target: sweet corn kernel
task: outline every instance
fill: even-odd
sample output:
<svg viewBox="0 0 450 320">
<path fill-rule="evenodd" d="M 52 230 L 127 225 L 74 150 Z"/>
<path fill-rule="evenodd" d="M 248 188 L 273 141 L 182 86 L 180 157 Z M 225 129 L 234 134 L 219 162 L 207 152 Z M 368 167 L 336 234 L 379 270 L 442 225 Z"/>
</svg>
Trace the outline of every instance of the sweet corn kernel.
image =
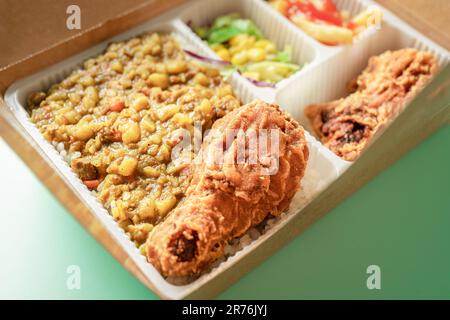
<svg viewBox="0 0 450 320">
<path fill-rule="evenodd" d="M 153 144 L 160 145 L 162 141 L 162 138 L 160 134 L 156 133 L 152 135 L 146 140 L 150 143 Z"/>
<path fill-rule="evenodd" d="M 249 50 L 248 51 L 248 56 L 251 62 L 258 62 L 263 61 L 266 59 L 266 55 L 264 50 L 260 48 L 253 48 Z"/>
<path fill-rule="evenodd" d="M 146 131 L 146 132 L 153 133 L 156 129 L 155 123 L 153 121 L 150 116 L 145 116 L 141 121 L 141 125 L 142 129 Z"/>
<path fill-rule="evenodd" d="M 119 73 L 122 73 L 123 71 L 123 66 L 121 62 L 116 60 L 114 60 L 111 64 L 111 69 Z"/>
<path fill-rule="evenodd" d="M 143 232 L 148 233 L 152 231 L 154 227 L 152 224 L 148 223 L 142 223 L 140 226 L 142 231 L 145 231 Z"/>
<path fill-rule="evenodd" d="M 219 51 L 223 49 L 226 49 L 222 44 L 216 43 L 214 44 L 213 44 L 210 46 L 212 50 L 216 51 L 215 52 Z"/>
<path fill-rule="evenodd" d="M 147 82 L 150 85 L 155 87 L 159 87 L 163 89 L 167 89 L 165 88 L 169 87 L 169 79 L 167 75 L 162 73 L 153 73 L 148 77 Z"/>
<path fill-rule="evenodd" d="M 216 53 L 221 59 L 226 61 L 230 61 L 231 57 L 230 52 L 226 49 L 222 49 L 217 51 L 216 52 Z"/>
<path fill-rule="evenodd" d="M 171 151 L 170 147 L 165 144 L 164 144 L 160 146 L 158 154 L 156 155 L 156 159 L 161 162 L 167 162 L 170 160 L 171 156 Z"/>
<path fill-rule="evenodd" d="M 201 86 L 208 87 L 210 83 L 210 82 L 209 78 L 203 73 L 197 73 L 193 79 L 193 82 L 196 84 L 203 85 Z"/>
<path fill-rule="evenodd" d="M 160 173 L 156 168 L 149 166 L 147 166 L 142 169 L 145 176 L 149 178 L 155 178 L 159 177 Z"/>
<path fill-rule="evenodd" d="M 113 201 L 111 204 L 111 211 L 113 218 L 117 221 L 125 221 L 127 218 L 124 205 L 122 201 Z"/>
<path fill-rule="evenodd" d="M 249 35 L 242 33 L 244 34 L 239 34 L 231 38 L 229 41 L 230 46 L 237 46 L 241 43 L 247 41 L 249 39 Z"/>
<path fill-rule="evenodd" d="M 94 79 L 89 75 L 88 75 L 81 77 L 78 81 L 79 83 L 85 87 L 93 86 L 95 83 Z"/>
<path fill-rule="evenodd" d="M 66 119 L 69 124 L 75 124 L 79 121 L 80 117 L 80 115 L 77 111 L 73 110 L 69 111 L 64 114 L 64 118 Z"/>
<path fill-rule="evenodd" d="M 111 60 L 117 58 L 117 53 L 115 52 L 110 52 L 112 51 L 105 53 L 105 58 L 106 58 Z"/>
<path fill-rule="evenodd" d="M 278 50 L 277 49 L 274 43 L 270 42 L 266 45 L 265 50 L 268 53 L 274 53 Z"/>
<path fill-rule="evenodd" d="M 69 93 L 68 96 L 70 101 L 74 106 L 79 104 L 81 101 L 81 95 L 74 93 Z"/>
<path fill-rule="evenodd" d="M 246 64 L 249 60 L 248 52 L 246 51 L 242 51 L 237 53 L 232 57 L 231 62 L 234 65 L 241 65 Z"/>
<path fill-rule="evenodd" d="M 125 130 L 122 134 L 122 141 L 127 144 L 137 142 L 140 138 L 140 129 L 137 123 L 133 121 L 127 125 Z"/>
<path fill-rule="evenodd" d="M 144 44 L 142 48 L 142 52 L 145 54 L 158 55 L 161 51 L 161 47 L 160 45 L 153 42 L 149 42 L 149 43 Z"/>
<path fill-rule="evenodd" d="M 179 164 L 174 164 L 174 162 L 171 162 L 167 167 L 166 171 L 167 171 L 168 174 L 177 174 L 189 165 L 185 163 Z"/>
<path fill-rule="evenodd" d="M 85 95 L 82 100 L 83 106 L 88 109 L 94 108 L 99 100 L 98 93 L 97 89 L 95 87 L 89 86 L 91 87 L 87 87 L 85 91 Z"/>
<path fill-rule="evenodd" d="M 124 89 L 128 89 L 132 87 L 132 82 L 129 78 L 125 77 L 124 77 L 120 79 L 119 82 L 122 86 Z"/>
<path fill-rule="evenodd" d="M 140 219 L 150 219 L 156 216 L 157 212 L 156 211 L 156 207 L 155 200 L 151 198 L 144 198 L 139 204 L 138 210 Z"/>
<path fill-rule="evenodd" d="M 157 115 L 159 119 L 163 122 L 169 119 L 173 116 L 178 112 L 179 112 L 180 108 L 179 106 L 174 104 L 170 104 L 161 108 L 157 111 Z"/>
<path fill-rule="evenodd" d="M 86 141 L 90 139 L 94 134 L 94 132 L 91 127 L 92 126 L 86 125 L 80 125 L 76 127 L 74 132 L 73 133 L 74 138 L 80 141 Z"/>
<path fill-rule="evenodd" d="M 166 63 L 166 68 L 168 73 L 171 74 L 178 74 L 187 71 L 188 67 L 187 63 L 185 61 L 179 60 L 174 60 Z"/>
<path fill-rule="evenodd" d="M 212 106 L 209 100 L 207 99 L 203 99 L 201 103 L 196 107 L 196 111 L 198 111 L 205 115 L 209 114 L 212 110 Z"/>
<path fill-rule="evenodd" d="M 269 40 L 265 39 L 261 39 L 257 41 L 256 41 L 253 47 L 258 48 L 265 49 L 271 42 Z"/>
<path fill-rule="evenodd" d="M 145 95 L 141 94 L 138 94 L 133 100 L 131 104 L 131 107 L 137 111 L 139 112 L 140 111 L 148 107 L 149 104 L 148 99 Z"/>
<path fill-rule="evenodd" d="M 231 86 L 225 86 L 217 90 L 216 95 L 221 98 L 226 96 L 234 94 Z"/>
<path fill-rule="evenodd" d="M 177 123 L 181 126 L 183 126 L 188 125 L 193 123 L 193 119 L 192 119 L 188 116 L 186 114 L 178 113 L 173 116 L 172 120 Z"/>
<path fill-rule="evenodd" d="M 60 91 L 52 94 L 47 97 L 47 101 L 52 101 L 65 100 L 67 98 L 67 94 L 64 92 L 60 92 Z"/>
<path fill-rule="evenodd" d="M 135 171 L 137 167 L 138 161 L 136 158 L 132 157 L 126 156 L 122 161 L 118 167 L 118 173 L 123 176 L 132 176 Z"/>
<path fill-rule="evenodd" d="M 175 196 L 171 195 L 170 195 L 165 198 L 166 199 L 160 200 L 156 200 L 155 204 L 159 215 L 161 216 L 165 216 L 176 204 L 177 200 Z"/>
</svg>

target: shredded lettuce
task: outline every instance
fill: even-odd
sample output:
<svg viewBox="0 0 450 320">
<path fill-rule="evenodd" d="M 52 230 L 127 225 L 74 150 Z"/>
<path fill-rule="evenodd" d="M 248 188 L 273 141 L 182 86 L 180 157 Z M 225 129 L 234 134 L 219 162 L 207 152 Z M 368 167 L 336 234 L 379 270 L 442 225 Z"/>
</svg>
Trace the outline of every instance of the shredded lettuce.
<svg viewBox="0 0 450 320">
<path fill-rule="evenodd" d="M 276 83 L 288 77 L 300 69 L 299 65 L 288 63 L 273 61 L 262 61 L 264 62 L 252 63 L 247 65 L 243 67 L 241 71 L 250 72 L 255 72 L 260 74 L 261 79 L 271 82 Z"/>
<path fill-rule="evenodd" d="M 246 19 L 242 19 L 239 14 L 235 13 L 230 14 L 218 17 L 213 23 L 211 28 L 208 31 L 203 28 L 198 28 L 194 31 L 203 39 L 206 40 L 210 44 L 218 44 L 226 42 L 235 36 L 239 34 L 246 34 L 254 36 L 258 39 L 263 37 L 261 32 L 254 23 L 250 20 Z"/>
<path fill-rule="evenodd" d="M 209 34 L 207 38 L 208 43 L 211 44 L 223 43 L 226 42 L 235 36 L 242 33 L 240 30 L 232 26 L 228 26 L 230 27 L 225 27 L 214 30 L 212 30 Z"/>
<path fill-rule="evenodd" d="M 291 63 L 292 61 L 292 46 L 286 46 L 284 50 L 282 51 L 278 51 L 275 56 L 274 61 L 282 62 L 287 63 Z"/>
<path fill-rule="evenodd" d="M 233 20 L 240 19 L 240 17 L 239 13 L 230 13 L 232 14 L 224 15 L 219 17 L 213 22 L 212 29 L 217 29 L 225 27 L 230 26 Z"/>
<path fill-rule="evenodd" d="M 260 39 L 263 37 L 262 33 L 254 23 L 253 21 L 246 19 L 237 19 L 232 21 L 231 26 L 238 29 L 243 33 L 256 37 L 256 39 Z"/>
<path fill-rule="evenodd" d="M 228 79 L 237 69 L 237 68 L 232 66 L 228 66 L 226 67 L 221 69 L 220 72 L 221 76 L 226 79 Z"/>
</svg>

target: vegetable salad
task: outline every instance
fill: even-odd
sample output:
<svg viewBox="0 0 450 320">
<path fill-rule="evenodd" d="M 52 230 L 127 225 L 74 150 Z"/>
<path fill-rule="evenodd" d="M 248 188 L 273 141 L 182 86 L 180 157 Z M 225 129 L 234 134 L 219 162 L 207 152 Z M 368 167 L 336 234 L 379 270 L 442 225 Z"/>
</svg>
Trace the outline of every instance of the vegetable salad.
<svg viewBox="0 0 450 320">
<path fill-rule="evenodd" d="M 235 69 L 257 86 L 272 86 L 283 79 L 287 78 L 300 69 L 299 65 L 292 63 L 292 48 L 289 46 L 285 47 L 283 51 L 278 50 L 275 44 L 271 41 L 265 38 L 253 21 L 241 18 L 238 13 L 232 13 L 217 18 L 210 27 L 203 27 L 195 28 L 196 34 L 208 43 L 208 44 L 223 61 L 229 62 L 230 67 L 225 68 L 225 72 L 235 71 Z"/>
<path fill-rule="evenodd" d="M 379 24 L 382 19 L 382 13 L 377 7 L 369 8 L 352 18 L 347 10 L 339 10 L 336 6 L 334 0 L 269 0 L 271 5 L 309 35 L 321 42 L 327 45 L 335 45 L 351 43 L 356 35 L 368 28 L 369 26 Z"/>
</svg>

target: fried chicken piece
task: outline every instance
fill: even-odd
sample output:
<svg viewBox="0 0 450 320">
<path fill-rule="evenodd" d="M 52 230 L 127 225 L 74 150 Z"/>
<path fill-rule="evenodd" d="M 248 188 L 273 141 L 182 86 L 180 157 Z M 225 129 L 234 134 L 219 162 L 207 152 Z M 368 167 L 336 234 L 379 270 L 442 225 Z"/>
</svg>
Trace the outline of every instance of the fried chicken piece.
<svg viewBox="0 0 450 320">
<path fill-rule="evenodd" d="M 370 58 L 368 66 L 350 87 L 352 94 L 345 98 L 332 102 L 307 106 L 304 113 L 311 122 L 313 130 L 321 140 L 323 144 L 339 156 L 348 161 L 353 161 L 357 159 L 374 134 L 402 111 L 410 100 L 422 89 L 436 72 L 438 67 L 436 59 L 432 53 L 419 51 L 415 49 L 403 49 L 396 51 L 388 51 L 378 56 Z"/>
<path fill-rule="evenodd" d="M 147 258 L 164 276 L 181 277 L 198 274 L 223 254 L 225 246 L 229 240 L 242 235 L 251 227 L 260 223 L 269 215 L 277 216 L 287 209 L 293 197 L 300 187 L 300 181 L 304 174 L 307 163 L 309 152 L 302 127 L 294 120 L 277 106 L 258 101 L 254 101 L 230 113 L 215 123 L 212 132 L 207 135 L 197 159 L 202 159 L 194 164 L 191 183 L 187 191 L 185 200 L 151 233 L 147 241 Z M 268 139 L 262 138 L 267 133 Z"/>
</svg>

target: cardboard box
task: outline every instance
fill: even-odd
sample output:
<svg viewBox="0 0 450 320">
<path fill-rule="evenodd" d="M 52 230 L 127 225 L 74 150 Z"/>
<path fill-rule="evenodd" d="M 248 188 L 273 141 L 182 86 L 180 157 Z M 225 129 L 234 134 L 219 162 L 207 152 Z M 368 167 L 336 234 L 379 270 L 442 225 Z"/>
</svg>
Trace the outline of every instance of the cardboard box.
<svg viewBox="0 0 450 320">
<path fill-rule="evenodd" d="M 164 293 L 152 283 L 126 251 L 116 243 L 114 239 L 67 182 L 64 176 L 57 171 L 55 165 L 24 129 L 11 112 L 3 99 L 3 95 L 10 84 L 49 65 L 62 60 L 116 34 L 127 30 L 158 15 L 161 21 L 174 14 L 164 10 L 181 5 L 186 1 L 169 0 L 165 1 L 136 1 L 131 2 L 119 1 L 98 2 L 78 1 L 82 10 L 88 13 L 81 32 L 72 32 L 61 26 L 65 26 L 65 10 L 70 2 L 60 1 L 57 6 L 46 1 L 31 2 L 25 11 L 19 4 L 13 3 L 5 19 L 8 26 L 5 30 L 14 30 L 3 37 L 7 42 L 6 49 L 7 55 L 0 56 L 0 64 L 7 65 L 0 70 L 0 134 L 22 158 L 62 203 L 122 264 L 148 287 L 164 298 L 174 298 Z M 302 210 L 301 218 L 298 214 L 278 232 L 236 261 L 231 268 L 226 269 L 212 279 L 203 283 L 181 298 L 205 298 L 214 296 L 254 267 L 364 184 L 407 151 L 441 126 L 450 120 L 450 69 L 448 65 L 434 80 L 395 121 L 392 125 L 375 140 L 367 151 L 352 166 Z M 446 42 L 445 36 L 428 26 L 429 35 L 438 34 L 437 39 Z M 33 37 L 32 33 L 27 34 L 27 30 L 38 30 L 43 29 L 42 37 Z M 34 19 L 36 12 L 44 15 L 45 19 Z M 33 27 L 33 23 L 45 21 L 46 25 Z M 49 8 L 47 13 L 37 9 L 43 7 Z M 94 10 L 101 6 L 106 10 Z M 102 16 L 92 16 L 93 12 Z"/>
</svg>

